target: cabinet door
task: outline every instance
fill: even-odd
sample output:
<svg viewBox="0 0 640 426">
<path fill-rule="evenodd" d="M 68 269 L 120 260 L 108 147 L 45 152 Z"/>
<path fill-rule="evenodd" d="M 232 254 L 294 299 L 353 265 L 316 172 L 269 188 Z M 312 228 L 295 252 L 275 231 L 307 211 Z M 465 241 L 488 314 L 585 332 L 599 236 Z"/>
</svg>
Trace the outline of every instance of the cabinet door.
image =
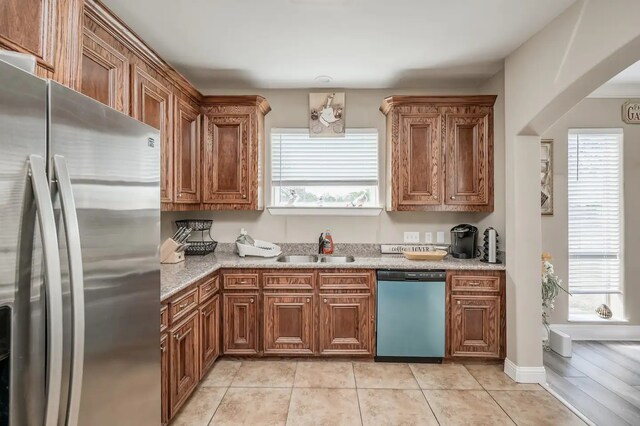
<svg viewBox="0 0 640 426">
<path fill-rule="evenodd" d="M 442 139 L 441 134 L 441 118 L 440 114 L 418 115 L 404 115 L 399 116 L 398 157 L 399 163 L 397 169 L 398 177 L 398 205 L 410 206 L 423 205 L 441 205 L 441 189 L 442 185 L 441 178 L 442 173 L 441 166 Z"/>
<path fill-rule="evenodd" d="M 174 176 L 175 190 L 174 203 L 200 203 L 200 126 L 199 128 L 200 117 L 198 111 L 182 99 L 176 99 L 176 106 L 175 118 L 174 155 L 175 168 Z"/>
<path fill-rule="evenodd" d="M 161 202 L 171 202 L 173 197 L 173 170 L 171 134 L 173 113 L 171 92 L 150 76 L 140 68 L 134 65 L 132 73 L 133 98 L 132 105 L 132 113 L 133 117 L 159 130 L 160 134 L 160 180 Z"/>
<path fill-rule="evenodd" d="M 83 37 L 81 77 L 81 92 L 86 95 L 119 111 L 128 114 L 129 110 L 129 60 L 85 27 Z"/>
<path fill-rule="evenodd" d="M 500 320 L 501 316 L 500 307 L 500 296 L 462 295 L 451 295 L 450 320 L 451 334 L 451 356 L 478 357 L 499 357 L 499 345 L 501 337 Z"/>
<path fill-rule="evenodd" d="M 170 359 L 168 336 L 165 332 L 161 336 L 160 346 L 161 354 L 161 420 L 162 424 L 167 424 L 169 420 L 169 406 L 170 408 L 169 394 Z"/>
<path fill-rule="evenodd" d="M 219 304 L 219 295 L 215 295 L 214 297 L 200 307 L 201 321 L 200 327 L 201 331 L 200 341 L 201 361 L 201 376 L 202 378 L 216 360 L 219 354 L 219 324 L 220 326 L 219 317 L 220 313 Z"/>
<path fill-rule="evenodd" d="M 203 183 L 203 202 L 214 204 L 251 204 L 249 184 L 251 180 L 249 163 L 250 155 L 249 133 L 251 120 L 249 115 L 222 115 L 209 116 L 205 115 L 206 140 L 204 150 L 203 170 L 204 174 Z"/>
<path fill-rule="evenodd" d="M 330 295 L 320 295 L 321 300 L 320 307 L 320 353 L 325 354 L 369 354 L 371 350 L 371 321 L 369 311 L 371 295 L 367 294 L 340 294 Z"/>
<path fill-rule="evenodd" d="M 258 353 L 258 318 L 257 314 L 258 294 L 250 293 L 252 294 L 224 294 L 224 354 L 236 354 L 249 355 Z"/>
<path fill-rule="evenodd" d="M 312 344 L 313 340 L 313 303 L 314 297 L 312 293 L 305 295 L 264 294 L 264 352 L 275 354 L 313 354 Z"/>
<path fill-rule="evenodd" d="M 446 143 L 446 189 L 445 204 L 450 205 L 466 206 L 467 205 L 492 207 L 493 173 L 492 159 L 493 155 L 490 132 L 490 113 L 481 114 L 447 114 L 446 125 L 447 130 Z"/>
<path fill-rule="evenodd" d="M 198 384 L 200 378 L 199 371 L 199 317 L 197 310 L 183 321 L 171 329 L 170 358 L 171 358 L 170 375 L 170 385 L 171 417 L 175 414 Z"/>
</svg>

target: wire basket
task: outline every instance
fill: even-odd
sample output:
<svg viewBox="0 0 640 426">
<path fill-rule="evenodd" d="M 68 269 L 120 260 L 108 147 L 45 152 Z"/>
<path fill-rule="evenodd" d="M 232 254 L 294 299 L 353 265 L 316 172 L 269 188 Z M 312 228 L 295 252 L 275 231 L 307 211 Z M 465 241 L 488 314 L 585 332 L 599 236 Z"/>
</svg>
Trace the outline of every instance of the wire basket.
<svg viewBox="0 0 640 426">
<path fill-rule="evenodd" d="M 195 219 L 188 219 L 184 220 L 179 220 L 175 221 L 176 226 L 179 228 L 183 227 L 190 228 L 192 232 L 195 231 L 207 231 L 211 229 L 212 224 L 213 220 Z"/>
<path fill-rule="evenodd" d="M 189 246 L 185 250 L 185 255 L 205 255 L 214 252 L 217 246 L 217 241 L 195 241 L 193 242 L 188 242 Z"/>
</svg>

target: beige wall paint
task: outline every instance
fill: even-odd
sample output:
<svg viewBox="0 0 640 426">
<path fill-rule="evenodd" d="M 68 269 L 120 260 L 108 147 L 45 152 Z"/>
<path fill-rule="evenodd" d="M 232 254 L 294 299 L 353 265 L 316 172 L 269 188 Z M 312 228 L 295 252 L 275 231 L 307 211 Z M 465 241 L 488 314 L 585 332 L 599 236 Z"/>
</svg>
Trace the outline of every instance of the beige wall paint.
<svg viewBox="0 0 640 426">
<path fill-rule="evenodd" d="M 162 234 L 164 239 L 174 233 L 173 221 L 182 218 L 205 218 L 214 220 L 212 234 L 215 239 L 222 242 L 234 242 L 242 226 L 252 235 L 263 240 L 282 242 L 316 242 L 320 232 L 331 228 L 334 240 L 339 243 L 373 243 L 402 242 L 404 231 L 421 231 L 421 241 L 424 241 L 424 232 L 434 232 L 445 231 L 448 242 L 450 227 L 460 223 L 471 223 L 477 225 L 481 233 L 485 227 L 492 226 L 502 235 L 504 231 L 504 118 L 504 79 L 502 71 L 481 87 L 428 87 L 412 90 L 346 90 L 346 125 L 351 128 L 377 128 L 379 135 L 379 180 L 384 183 L 385 169 L 385 117 L 379 110 L 382 100 L 387 96 L 399 94 L 498 94 L 494 112 L 495 178 L 495 208 L 493 213 L 382 212 L 378 217 L 292 216 L 273 216 L 268 212 L 162 212 Z M 272 109 L 265 120 L 267 143 L 265 178 L 270 176 L 268 136 L 272 128 L 308 128 L 308 95 L 311 90 L 262 90 L 250 92 L 267 97 Z M 210 92 L 206 94 L 249 94 L 244 90 L 226 90 L 219 92 Z M 386 188 L 381 185 L 380 201 L 384 200 Z M 270 197 L 268 189 L 265 194 Z"/>
<path fill-rule="evenodd" d="M 640 192 L 637 187 L 640 182 L 640 125 L 628 125 L 621 120 L 621 107 L 626 99 L 585 99 L 564 116 L 543 134 L 543 138 L 554 139 L 554 216 L 542 216 L 542 249 L 551 253 L 556 272 L 566 283 L 568 278 L 568 258 L 567 235 L 568 213 L 567 183 L 568 157 L 567 148 L 568 140 L 567 133 L 569 128 L 622 128 L 624 133 L 623 146 L 624 223 L 625 289 L 625 311 L 630 324 L 640 325 L 640 284 L 637 279 L 640 274 L 640 264 L 637 251 L 640 246 Z M 551 323 L 567 323 L 568 309 L 568 296 L 563 293 L 557 299 L 551 319 Z"/>
</svg>

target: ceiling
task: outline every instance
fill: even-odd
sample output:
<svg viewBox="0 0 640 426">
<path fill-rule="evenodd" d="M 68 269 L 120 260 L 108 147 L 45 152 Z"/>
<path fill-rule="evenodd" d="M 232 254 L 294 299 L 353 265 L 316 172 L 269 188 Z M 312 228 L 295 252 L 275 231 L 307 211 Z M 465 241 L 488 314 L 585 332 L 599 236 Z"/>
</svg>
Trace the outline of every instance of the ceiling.
<svg viewBox="0 0 640 426">
<path fill-rule="evenodd" d="M 436 82 L 461 82 L 478 85 L 501 69 L 505 57 L 569 6 L 573 0 L 245 0 L 102 0 L 106 5 L 162 56 L 202 91 L 224 88 L 304 88 L 328 86 L 350 88 L 413 88 Z M 322 74 L 332 78 L 329 83 L 314 80 Z"/>
<path fill-rule="evenodd" d="M 615 76 L 593 92 L 589 97 L 596 98 L 640 98 L 640 60 L 627 68 Z"/>
</svg>

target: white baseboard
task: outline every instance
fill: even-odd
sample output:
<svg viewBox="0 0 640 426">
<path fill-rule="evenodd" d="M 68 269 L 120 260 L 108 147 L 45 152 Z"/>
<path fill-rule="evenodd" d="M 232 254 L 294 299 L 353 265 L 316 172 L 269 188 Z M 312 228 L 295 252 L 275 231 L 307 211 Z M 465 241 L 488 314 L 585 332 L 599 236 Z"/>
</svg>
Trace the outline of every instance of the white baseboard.
<svg viewBox="0 0 640 426">
<path fill-rule="evenodd" d="M 619 340 L 636 341 L 640 341 L 640 326 L 619 324 L 551 324 L 551 329 L 559 331 L 570 336 L 572 340 L 591 340 L 614 341 Z"/>
<path fill-rule="evenodd" d="M 508 359 L 505 359 L 504 368 L 504 372 L 515 381 L 519 383 L 539 383 L 543 384 L 546 383 L 546 371 L 543 366 L 537 367 L 520 367 L 518 366 Z"/>
</svg>

